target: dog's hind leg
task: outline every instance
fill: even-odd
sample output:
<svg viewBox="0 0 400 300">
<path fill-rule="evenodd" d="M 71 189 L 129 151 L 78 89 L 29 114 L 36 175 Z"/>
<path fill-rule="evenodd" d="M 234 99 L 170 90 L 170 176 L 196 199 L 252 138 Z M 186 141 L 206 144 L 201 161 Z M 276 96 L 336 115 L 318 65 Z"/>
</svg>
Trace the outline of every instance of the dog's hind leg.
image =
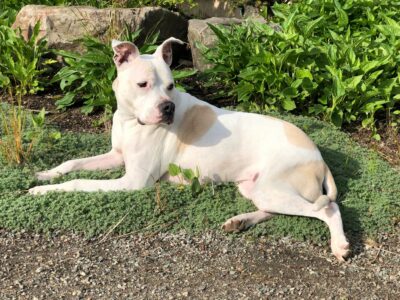
<svg viewBox="0 0 400 300">
<path fill-rule="evenodd" d="M 272 214 L 261 210 L 256 211 L 248 213 L 244 213 L 233 217 L 229 219 L 222 225 L 222 229 L 227 232 L 239 232 L 247 229 L 252 226 L 269 219 L 273 216 Z M 251 198 L 251 195 L 255 185 L 255 183 L 258 178 L 259 174 L 255 173 L 256 174 L 251 174 L 247 180 L 243 180 L 238 184 L 238 188 L 241 194 L 245 197 L 249 199 Z"/>
<path fill-rule="evenodd" d="M 292 215 L 303 216 L 317 218 L 325 222 L 329 228 L 331 236 L 331 248 L 333 253 L 339 261 L 343 261 L 349 252 L 349 244 L 344 234 L 341 216 L 338 205 L 334 202 L 330 202 L 327 206 L 317 211 L 315 211 L 314 205 L 299 195 L 292 192 L 289 192 L 284 189 L 280 190 L 275 186 L 270 185 L 268 192 L 258 191 L 253 194 L 253 201 L 257 208 L 265 212 Z"/>
<path fill-rule="evenodd" d="M 259 210 L 254 212 L 240 214 L 229 219 L 222 225 L 223 230 L 227 232 L 239 232 L 245 230 L 250 227 L 258 223 L 266 220 L 274 216 L 270 213 Z"/>
<path fill-rule="evenodd" d="M 79 159 L 69 160 L 52 169 L 36 173 L 36 177 L 40 180 L 49 180 L 63 175 L 72 171 L 83 170 L 101 170 L 113 168 L 123 165 L 124 161 L 121 153 L 113 149 L 108 153 L 91 157 L 83 158 Z"/>
</svg>

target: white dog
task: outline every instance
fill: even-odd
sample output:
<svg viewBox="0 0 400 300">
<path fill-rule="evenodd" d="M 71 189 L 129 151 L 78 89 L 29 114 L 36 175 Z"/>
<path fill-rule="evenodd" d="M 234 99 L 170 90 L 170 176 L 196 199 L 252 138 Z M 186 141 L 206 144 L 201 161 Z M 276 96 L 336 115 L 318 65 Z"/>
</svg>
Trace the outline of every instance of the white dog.
<svg viewBox="0 0 400 300">
<path fill-rule="evenodd" d="M 150 186 L 160 179 L 176 182 L 177 178 L 168 175 L 168 167 L 171 162 L 185 168 L 200 169 L 201 181 L 236 182 L 243 196 L 251 200 L 259 210 L 232 217 L 224 223 L 223 227 L 227 232 L 241 231 L 276 214 L 298 215 L 317 218 L 328 224 L 331 235 L 331 247 L 334 255 L 342 262 L 349 252 L 349 245 L 344 234 L 340 212 L 336 202 L 337 190 L 331 173 L 314 143 L 297 127 L 287 122 L 274 118 L 255 114 L 229 111 L 215 107 L 192 96 L 175 89 L 172 75 L 169 67 L 172 61 L 172 53 L 171 42 L 183 42 L 169 37 L 152 55 L 140 55 L 137 47 L 129 42 L 113 41 L 114 58 L 118 75 L 112 85 L 117 99 L 118 108 L 113 117 L 112 138 L 112 150 L 105 154 L 92 157 L 68 161 L 50 170 L 38 173 L 38 179 L 46 180 L 77 170 L 96 170 L 113 168 L 125 164 L 126 173 L 122 178 L 110 180 L 74 180 L 59 184 L 33 187 L 29 192 L 33 194 L 39 194 L 54 190 L 65 191 L 96 191 L 135 190 Z"/>
</svg>

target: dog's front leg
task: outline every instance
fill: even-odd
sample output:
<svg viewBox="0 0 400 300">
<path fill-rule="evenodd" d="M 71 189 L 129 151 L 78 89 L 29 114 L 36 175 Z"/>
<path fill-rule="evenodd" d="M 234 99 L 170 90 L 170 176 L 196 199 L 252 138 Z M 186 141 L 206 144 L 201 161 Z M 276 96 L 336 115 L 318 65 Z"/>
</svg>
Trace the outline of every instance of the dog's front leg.
<svg viewBox="0 0 400 300">
<path fill-rule="evenodd" d="M 126 175 L 120 178 L 109 180 L 101 180 L 79 179 L 73 180 L 58 184 L 47 185 L 37 186 L 29 190 L 29 194 L 44 194 L 50 191 L 83 191 L 87 192 L 100 191 L 132 190 L 137 189 L 144 187 L 143 184 L 136 182 L 129 176 Z"/>
<path fill-rule="evenodd" d="M 134 190 L 142 189 L 142 188 L 153 185 L 160 177 L 160 171 L 154 166 L 158 166 L 158 164 L 150 165 L 146 165 L 147 160 L 140 156 L 130 159 L 128 159 L 126 163 L 126 174 L 121 178 L 109 180 L 101 180 L 79 179 L 73 180 L 58 184 L 37 186 L 29 190 L 29 194 L 43 194 L 52 191 L 83 191 L 87 192 L 100 191 Z"/>
<path fill-rule="evenodd" d="M 49 170 L 36 173 L 36 177 L 40 180 L 49 180 L 55 178 L 73 171 L 82 170 L 101 170 L 114 168 L 123 165 L 124 161 L 121 153 L 113 148 L 111 151 L 105 154 L 84 158 L 79 159 L 69 160 L 61 164 L 54 168 Z"/>
</svg>

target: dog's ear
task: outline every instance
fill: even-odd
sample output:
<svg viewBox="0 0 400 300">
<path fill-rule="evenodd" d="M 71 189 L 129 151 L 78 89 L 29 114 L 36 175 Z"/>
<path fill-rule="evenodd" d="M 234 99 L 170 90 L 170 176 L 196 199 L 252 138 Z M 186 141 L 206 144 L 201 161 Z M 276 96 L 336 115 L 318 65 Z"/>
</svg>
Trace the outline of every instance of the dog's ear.
<svg viewBox="0 0 400 300">
<path fill-rule="evenodd" d="M 114 56 L 113 58 L 115 63 L 117 67 L 121 66 L 124 63 L 132 60 L 138 56 L 139 56 L 139 51 L 138 49 L 133 43 L 124 41 L 123 42 L 115 40 L 112 40 L 112 47 L 114 52 Z"/>
<path fill-rule="evenodd" d="M 180 40 L 173 37 L 171 37 L 166 40 L 159 46 L 158 47 L 155 52 L 154 55 L 162 58 L 166 63 L 169 67 L 172 63 L 172 43 L 177 42 L 175 43 L 184 44 L 184 42 Z"/>
</svg>

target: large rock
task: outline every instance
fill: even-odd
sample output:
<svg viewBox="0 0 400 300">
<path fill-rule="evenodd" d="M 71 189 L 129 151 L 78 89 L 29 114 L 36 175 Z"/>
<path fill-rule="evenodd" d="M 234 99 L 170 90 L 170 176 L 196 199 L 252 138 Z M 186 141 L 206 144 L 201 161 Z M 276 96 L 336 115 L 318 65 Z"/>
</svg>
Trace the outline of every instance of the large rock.
<svg viewBox="0 0 400 300">
<path fill-rule="evenodd" d="M 217 42 L 217 38 L 213 32 L 208 25 L 208 23 L 215 25 L 225 25 L 238 24 L 242 22 L 243 20 L 235 18 L 220 18 L 215 17 L 203 20 L 195 19 L 189 20 L 188 38 L 192 53 L 193 64 L 194 68 L 198 69 L 199 71 L 203 71 L 211 67 L 211 64 L 208 64 L 203 57 L 200 49 L 197 44 L 197 42 L 207 47 L 211 47 Z"/>
<path fill-rule="evenodd" d="M 96 37 L 107 42 L 113 38 L 117 39 L 127 26 L 132 32 L 141 29 L 141 34 L 137 42 L 139 44 L 143 42 L 146 36 L 150 33 L 160 31 L 160 39 L 165 39 L 171 36 L 187 41 L 187 21 L 177 14 L 162 8 L 156 7 L 130 8 L 113 8 L 101 9 L 85 6 L 60 7 L 37 5 L 27 5 L 20 10 L 12 27 L 21 29 L 25 39 L 31 34 L 33 27 L 37 21 L 41 21 L 40 30 L 40 36 L 47 39 L 49 48 L 73 50 L 79 49 L 79 45 L 75 40 L 88 35 Z"/>
<path fill-rule="evenodd" d="M 231 17 L 238 18 L 247 17 L 251 16 L 258 15 L 258 9 L 252 6 L 244 5 L 238 5 L 235 1 L 217 0 L 199 0 L 194 2 L 194 4 L 189 4 L 186 2 L 178 5 L 179 10 L 184 14 L 192 18 L 202 19 L 214 17 L 233 18 Z"/>
</svg>

